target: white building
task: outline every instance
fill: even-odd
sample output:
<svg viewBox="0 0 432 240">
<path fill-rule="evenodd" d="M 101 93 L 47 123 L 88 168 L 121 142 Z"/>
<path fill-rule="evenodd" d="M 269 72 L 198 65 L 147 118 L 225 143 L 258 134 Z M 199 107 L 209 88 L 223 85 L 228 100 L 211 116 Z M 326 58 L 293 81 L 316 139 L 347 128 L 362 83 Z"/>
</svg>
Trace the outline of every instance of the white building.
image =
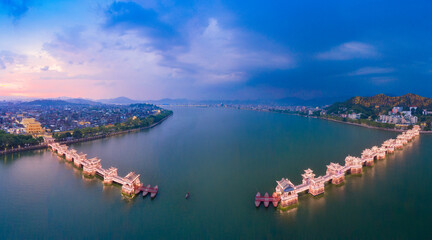
<svg viewBox="0 0 432 240">
<path fill-rule="evenodd" d="M 407 115 L 403 116 L 397 115 L 380 115 L 379 118 L 379 122 L 385 123 L 398 124 L 406 124 L 410 125 L 415 124 L 418 122 L 418 118 L 415 116 Z"/>
<path fill-rule="evenodd" d="M 360 119 L 361 115 L 361 113 L 355 114 L 357 113 L 352 113 L 347 115 L 348 118 L 356 120 L 356 119 Z"/>
</svg>

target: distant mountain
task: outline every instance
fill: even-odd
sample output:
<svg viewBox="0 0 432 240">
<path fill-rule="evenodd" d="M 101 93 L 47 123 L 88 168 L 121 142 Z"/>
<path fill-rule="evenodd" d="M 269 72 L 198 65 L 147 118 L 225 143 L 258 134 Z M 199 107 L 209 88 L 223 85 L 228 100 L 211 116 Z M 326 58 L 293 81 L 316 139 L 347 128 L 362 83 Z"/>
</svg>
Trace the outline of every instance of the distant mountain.
<svg viewBox="0 0 432 240">
<path fill-rule="evenodd" d="M 76 103 L 72 103 L 62 100 L 50 100 L 46 99 L 48 100 L 37 100 L 26 102 L 19 103 L 22 105 L 31 106 L 63 106 L 72 105 L 76 105 Z"/>
<path fill-rule="evenodd" d="M 150 100 L 147 102 L 154 104 L 171 104 L 175 105 L 190 104 L 219 104 L 224 103 L 222 104 L 241 105 L 275 105 L 282 106 L 280 105 L 287 106 L 322 106 L 330 104 L 344 99 L 340 97 L 336 98 L 316 98 L 307 100 L 299 98 L 295 98 L 291 98 L 275 99 L 268 99 L 246 100 L 201 100 L 179 99 L 169 99 L 169 98 L 157 100 Z"/>
<path fill-rule="evenodd" d="M 192 104 L 197 101 L 185 99 L 177 99 L 163 98 L 165 99 L 155 100 L 150 100 L 147 102 L 154 104 Z"/>
<path fill-rule="evenodd" d="M 95 101 L 106 104 L 112 104 L 125 105 L 139 103 L 145 103 L 146 101 L 133 100 L 126 97 L 116 97 L 118 98 L 108 99 L 100 99 Z"/>
<path fill-rule="evenodd" d="M 102 103 L 87 99 L 79 98 L 72 98 L 64 100 L 64 101 L 71 103 L 87 105 L 101 105 Z"/>
<path fill-rule="evenodd" d="M 374 96 L 368 97 L 363 97 L 357 96 L 350 99 L 344 102 L 340 102 L 332 104 L 331 106 L 327 108 L 328 113 L 337 113 L 350 112 L 363 113 L 369 115 L 376 115 L 380 113 L 385 113 L 394 107 L 402 107 L 405 109 L 409 109 L 409 107 L 417 107 L 420 109 L 425 109 L 432 110 L 432 99 L 409 93 L 403 96 L 391 97 L 384 94 L 379 94 Z"/>
</svg>

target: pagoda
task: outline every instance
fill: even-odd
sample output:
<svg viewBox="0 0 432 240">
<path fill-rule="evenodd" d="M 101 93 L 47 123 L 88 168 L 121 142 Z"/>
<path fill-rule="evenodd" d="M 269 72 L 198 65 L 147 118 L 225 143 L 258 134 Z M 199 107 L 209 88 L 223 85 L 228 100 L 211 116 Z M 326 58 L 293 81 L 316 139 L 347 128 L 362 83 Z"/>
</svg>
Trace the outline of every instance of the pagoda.
<svg viewBox="0 0 432 240">
<path fill-rule="evenodd" d="M 370 149 L 366 149 L 362 152 L 361 159 L 364 162 L 366 166 L 373 166 L 374 164 L 374 152 Z"/>
<path fill-rule="evenodd" d="M 283 177 L 280 181 L 276 181 L 277 183 L 277 187 L 276 185 L 275 192 L 277 197 L 280 197 L 280 201 L 281 207 L 286 207 L 298 203 L 298 194 L 297 194 L 295 189 L 295 185 L 287 179 Z"/>
<path fill-rule="evenodd" d="M 105 169 L 105 173 L 103 183 L 106 184 L 112 184 L 114 177 L 117 177 L 117 168 L 113 167 L 111 167 L 106 170 Z"/>
<path fill-rule="evenodd" d="M 83 164 L 83 173 L 92 176 L 94 176 L 96 173 L 97 168 L 101 167 L 101 159 L 94 157 L 95 158 L 88 159 L 84 161 L 83 160 L 82 166 Z"/>
<path fill-rule="evenodd" d="M 362 162 L 361 158 L 355 157 L 348 155 L 345 159 L 345 166 L 349 166 L 350 172 L 352 174 L 362 174 Z"/>
<path fill-rule="evenodd" d="M 303 171 L 306 173 L 302 174 L 302 179 L 303 177 L 302 183 L 309 186 L 309 193 L 314 196 L 324 193 L 324 181 L 319 181 L 322 179 L 319 179 L 315 178 L 315 173 L 314 175 L 313 171 L 309 168 Z"/>
<path fill-rule="evenodd" d="M 337 185 L 342 183 L 345 179 L 345 173 L 343 172 L 343 168 L 340 164 L 331 162 L 327 167 L 326 175 L 332 176 L 331 177 L 331 183 Z"/>
<path fill-rule="evenodd" d="M 129 172 L 124 178 L 124 183 L 122 187 L 122 193 L 131 196 L 135 194 L 142 185 L 139 178 L 140 175 L 135 173 L 136 172 Z"/>
</svg>

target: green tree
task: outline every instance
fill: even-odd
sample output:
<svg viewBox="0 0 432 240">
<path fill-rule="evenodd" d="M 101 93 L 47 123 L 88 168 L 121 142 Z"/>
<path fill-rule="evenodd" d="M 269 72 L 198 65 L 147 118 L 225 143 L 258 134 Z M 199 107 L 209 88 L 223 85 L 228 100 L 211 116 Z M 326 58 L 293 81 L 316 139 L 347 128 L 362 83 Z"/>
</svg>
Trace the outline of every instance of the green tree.
<svg viewBox="0 0 432 240">
<path fill-rule="evenodd" d="M 78 129 L 74 131 L 73 134 L 74 139 L 79 139 L 83 137 L 83 133 Z"/>
</svg>

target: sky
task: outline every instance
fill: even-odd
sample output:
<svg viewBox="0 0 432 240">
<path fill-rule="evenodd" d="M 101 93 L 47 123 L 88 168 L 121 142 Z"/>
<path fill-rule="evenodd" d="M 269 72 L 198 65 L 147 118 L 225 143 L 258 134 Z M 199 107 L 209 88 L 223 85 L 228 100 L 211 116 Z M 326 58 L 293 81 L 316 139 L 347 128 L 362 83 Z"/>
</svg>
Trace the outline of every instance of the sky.
<svg viewBox="0 0 432 240">
<path fill-rule="evenodd" d="M 199 100 L 247 100 L 292 98 L 311 99 L 352 96 L 356 95 L 369 96 L 380 93 L 395 95 L 413 93 L 432 98 L 432 1 L 359 0 L 285 0 L 263 1 L 210 0 L 202 1 L 184 0 L 180 1 L 166 0 L 109 1 L 105 0 L 49 0 L 0 0 L 0 96 L 53 97 L 77 97 L 97 99 L 124 96 L 139 100 L 171 98 L 183 98 Z"/>
</svg>

